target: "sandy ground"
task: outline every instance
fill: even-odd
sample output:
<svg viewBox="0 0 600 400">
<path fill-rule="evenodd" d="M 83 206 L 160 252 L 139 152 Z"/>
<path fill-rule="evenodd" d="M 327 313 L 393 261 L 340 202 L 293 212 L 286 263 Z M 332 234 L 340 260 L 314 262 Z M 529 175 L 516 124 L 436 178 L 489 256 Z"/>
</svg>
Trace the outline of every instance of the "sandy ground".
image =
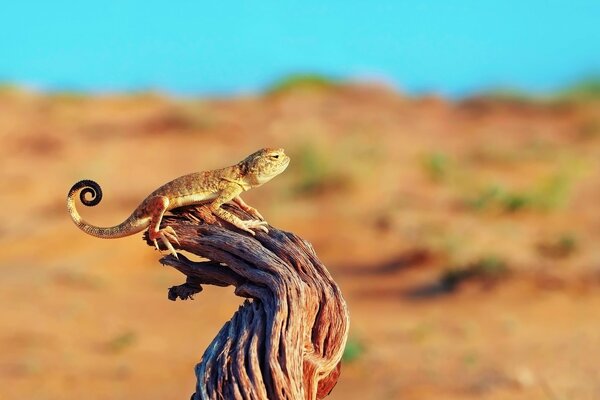
<svg viewBox="0 0 600 400">
<path fill-rule="evenodd" d="M 159 254 L 141 241 L 141 235 L 115 240 L 99 240 L 76 230 L 65 211 L 65 195 L 77 179 L 92 178 L 102 185 L 105 196 L 100 206 L 81 213 L 97 225 L 115 225 L 158 185 L 185 173 L 231 165 L 262 146 L 284 147 L 293 159 L 288 171 L 265 186 L 247 193 L 246 201 L 258 208 L 271 224 L 309 239 L 342 288 L 351 312 L 350 346 L 332 399 L 600 399 L 600 184 L 600 103 L 536 103 L 485 99 L 451 102 L 436 97 L 408 98 L 383 88 L 357 85 L 233 99 L 172 99 L 152 93 L 97 97 L 69 94 L 41 95 L 13 89 L 0 91 L 0 389 L 0 399 L 188 399 L 194 388 L 193 367 L 210 341 L 242 301 L 228 288 L 207 288 L 191 302 L 169 302 L 167 288 L 182 283 L 182 275 L 158 264 Z"/>
</svg>

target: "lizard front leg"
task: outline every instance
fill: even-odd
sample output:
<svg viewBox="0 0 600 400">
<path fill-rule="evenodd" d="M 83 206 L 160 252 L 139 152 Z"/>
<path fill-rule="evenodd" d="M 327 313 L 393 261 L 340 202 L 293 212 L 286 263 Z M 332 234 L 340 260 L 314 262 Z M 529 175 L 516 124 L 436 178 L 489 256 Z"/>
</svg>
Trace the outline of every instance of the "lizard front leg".
<svg viewBox="0 0 600 400">
<path fill-rule="evenodd" d="M 259 219 L 264 220 L 264 217 L 254 208 L 245 203 L 242 198 L 238 194 L 233 200 L 233 202 L 237 204 L 243 210 L 249 213 Z"/>
<path fill-rule="evenodd" d="M 223 188 L 215 200 L 209 205 L 210 209 L 215 215 L 240 229 L 255 235 L 255 232 L 251 230 L 254 229 L 263 230 L 266 234 L 268 230 L 266 227 L 267 223 L 265 221 L 253 220 L 243 220 L 220 207 L 228 202 L 236 199 L 242 191 L 241 186 L 235 183 L 228 183 Z"/>
<path fill-rule="evenodd" d="M 170 225 L 160 230 L 160 225 L 165 212 L 167 211 L 170 203 L 169 198 L 165 196 L 156 196 L 147 200 L 144 209 L 146 215 L 150 216 L 151 220 L 148 230 L 149 237 L 154 243 L 156 249 L 160 251 L 157 240 L 160 239 L 172 255 L 176 258 L 178 257 L 176 252 L 170 241 L 173 241 L 179 244 L 177 236 L 173 228 Z"/>
</svg>

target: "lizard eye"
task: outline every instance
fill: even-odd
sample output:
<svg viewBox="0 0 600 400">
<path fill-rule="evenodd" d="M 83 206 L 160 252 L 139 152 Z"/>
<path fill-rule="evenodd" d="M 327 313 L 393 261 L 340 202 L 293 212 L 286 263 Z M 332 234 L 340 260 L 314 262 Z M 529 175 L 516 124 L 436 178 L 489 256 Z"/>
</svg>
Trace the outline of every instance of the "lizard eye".
<svg viewBox="0 0 600 400">
<path fill-rule="evenodd" d="M 279 154 L 275 154 L 270 156 L 272 157 L 270 158 L 277 159 L 279 158 Z"/>
</svg>

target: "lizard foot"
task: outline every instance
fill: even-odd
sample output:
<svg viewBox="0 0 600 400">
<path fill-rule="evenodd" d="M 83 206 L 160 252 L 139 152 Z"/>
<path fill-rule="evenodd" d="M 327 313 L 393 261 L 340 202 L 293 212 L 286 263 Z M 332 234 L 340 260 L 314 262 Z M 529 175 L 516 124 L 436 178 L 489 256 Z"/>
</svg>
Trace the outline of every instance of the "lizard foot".
<svg viewBox="0 0 600 400">
<path fill-rule="evenodd" d="M 158 244 L 158 239 L 160 239 L 164 245 L 174 257 L 178 259 L 177 253 L 171 243 L 171 240 L 179 245 L 179 242 L 175 230 L 170 226 L 161 229 L 157 232 L 149 232 L 150 239 L 152 240 L 157 250 L 161 251 Z"/>
<path fill-rule="evenodd" d="M 266 221 L 256 220 L 247 220 L 243 221 L 240 222 L 242 222 L 241 226 L 237 226 L 239 228 L 247 232 L 248 232 L 254 236 L 256 234 L 255 233 L 252 229 L 263 231 L 263 232 L 268 233 L 268 230 L 266 226 L 268 225 Z"/>
</svg>

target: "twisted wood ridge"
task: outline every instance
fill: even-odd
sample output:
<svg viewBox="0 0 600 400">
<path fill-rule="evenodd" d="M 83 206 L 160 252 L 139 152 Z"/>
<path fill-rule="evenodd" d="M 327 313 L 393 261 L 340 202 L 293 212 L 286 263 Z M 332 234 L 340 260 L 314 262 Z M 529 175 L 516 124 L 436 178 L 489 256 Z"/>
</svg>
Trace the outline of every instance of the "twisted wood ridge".
<svg viewBox="0 0 600 400">
<path fill-rule="evenodd" d="M 196 392 L 192 396 L 192 400 L 209 399 L 321 399 L 329 394 L 337 382 L 340 371 L 340 362 L 347 338 L 349 323 L 348 311 L 340 290 L 325 267 L 319 260 L 310 244 L 292 233 L 284 232 L 269 226 L 269 233 L 257 232 L 254 237 L 230 225 L 223 224 L 214 218 L 206 206 L 180 208 L 164 218 L 164 224 L 173 227 L 180 239 L 177 248 L 211 260 L 198 262 L 193 261 L 179 253 L 179 260 L 171 255 L 161 258 L 162 263 L 175 268 L 187 276 L 186 284 L 170 288 L 169 295 L 170 300 L 187 299 L 202 290 L 201 285 L 235 286 L 235 294 L 248 299 L 222 328 L 205 352 L 195 370 L 197 378 Z M 225 205 L 229 212 L 243 219 L 249 218 L 247 214 L 236 205 Z"/>
</svg>

